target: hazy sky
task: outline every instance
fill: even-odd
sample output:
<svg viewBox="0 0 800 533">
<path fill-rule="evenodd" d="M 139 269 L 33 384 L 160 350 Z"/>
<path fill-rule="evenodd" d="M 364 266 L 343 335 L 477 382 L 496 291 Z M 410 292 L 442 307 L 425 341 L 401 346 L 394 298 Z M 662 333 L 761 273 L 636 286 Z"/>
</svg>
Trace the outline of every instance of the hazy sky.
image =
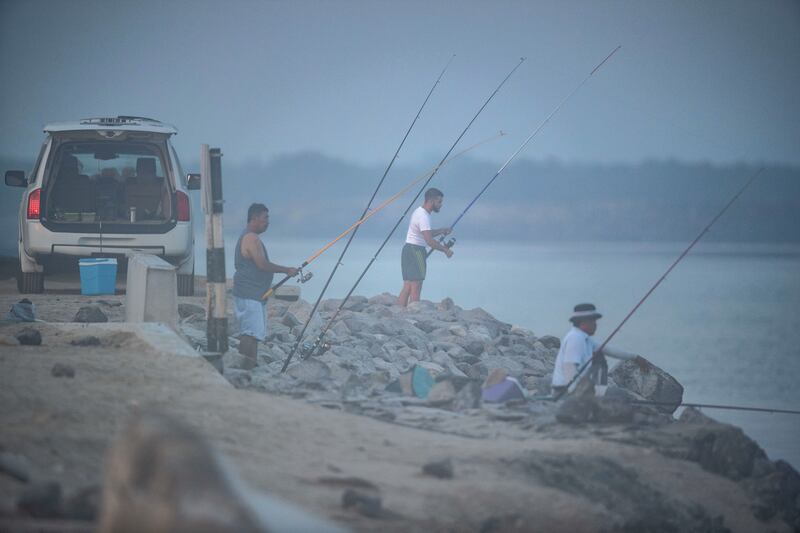
<svg viewBox="0 0 800 533">
<path fill-rule="evenodd" d="M 265 160 L 281 153 L 310 150 L 361 163 L 386 163 L 442 67 L 453 53 L 457 55 L 401 154 L 406 161 L 441 157 L 485 98 L 522 55 L 528 59 L 475 124 L 465 142 L 479 140 L 502 128 L 513 135 L 480 150 L 478 157 L 500 161 L 506 158 L 551 110 L 617 45 L 624 47 L 564 108 L 523 154 L 532 158 L 556 157 L 568 161 L 636 162 L 648 157 L 691 160 L 800 163 L 800 3 L 785 1 L 617 1 L 599 2 L 429 1 L 165 2 L 0 0 L 0 154 L 34 156 L 42 137 L 42 124 L 91 116 L 126 114 L 149 116 L 175 124 L 180 131 L 175 144 L 184 159 L 196 159 L 201 142 L 221 147 L 228 158 Z"/>
</svg>

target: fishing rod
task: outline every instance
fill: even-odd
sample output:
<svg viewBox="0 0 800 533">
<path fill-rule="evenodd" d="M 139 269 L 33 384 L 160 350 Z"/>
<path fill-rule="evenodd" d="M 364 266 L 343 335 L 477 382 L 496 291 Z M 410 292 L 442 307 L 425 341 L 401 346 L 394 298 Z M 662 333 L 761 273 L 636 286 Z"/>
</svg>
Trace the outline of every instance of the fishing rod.
<svg viewBox="0 0 800 533">
<path fill-rule="evenodd" d="M 511 162 L 544 127 L 569 99 L 621 48 L 621 44 L 611 52 L 563 99 L 505 162 L 466 207 L 449 227 L 450 231 L 456 226 L 461 219 L 477 201 Z M 445 246 L 449 248 L 455 243 L 455 239 L 451 237 Z M 444 243 L 445 237 L 444 235 L 439 238 L 439 243 Z M 430 256 L 434 249 L 427 250 L 426 256 Z"/>
<path fill-rule="evenodd" d="M 745 406 L 740 406 L 713 404 L 691 403 L 684 403 L 676 404 L 671 402 L 644 400 L 630 400 L 630 403 L 642 405 L 665 405 L 679 407 L 689 407 L 714 409 L 733 410 L 756 412 L 761 412 L 787 414 L 793 414 L 800 415 L 800 410 L 795 410 L 772 408 L 768 408 Z"/>
<path fill-rule="evenodd" d="M 481 106 L 445 154 L 434 172 L 430 175 L 409 204 L 378 249 L 332 316 L 325 324 L 309 352 L 308 356 L 312 355 L 320 345 L 327 331 L 359 284 L 412 207 L 438 171 L 439 167 L 450 155 L 478 117 L 507 81 L 522 64 L 525 60 L 524 56 L 505 77 Z M 281 372 L 285 372 L 299 344 L 299 338 L 295 347 L 284 362 Z"/>
<path fill-rule="evenodd" d="M 322 290 L 309 314 L 303 327 L 297 335 L 297 340 L 292 350 L 292 354 L 296 350 L 314 315 L 314 313 L 322 300 L 322 296 L 330 283 L 334 273 L 341 263 L 344 255 L 344 250 L 338 259 L 337 263 Z M 440 167 L 476 148 L 481 145 L 505 135 L 501 129 L 497 134 L 474 144 L 471 146 L 462 150 L 439 166 Z M 401 191 L 389 200 L 393 201 L 403 195 L 416 184 L 424 178 L 431 175 L 433 169 L 426 174 L 424 174 L 409 184 Z M 381 209 L 385 206 L 383 204 L 367 216 L 357 222 L 354 226 L 356 227 L 364 222 L 368 218 L 372 216 L 376 211 Z M 342 234 L 337 240 L 343 236 Z M 326 245 L 326 249 L 330 247 Z M 352 241 L 352 236 L 349 242 Z M 272 290 L 276 289 L 273 286 Z"/>
<path fill-rule="evenodd" d="M 399 153 L 420 115 L 453 59 L 455 58 L 455 54 L 452 55 L 438 77 L 426 96 L 387 167 L 378 183 L 361 216 L 361 220 L 367 215 L 377 194 L 385 180 Z M 342 262 L 344 257 L 358 230 L 357 226 L 351 233 L 340 255 L 335 263 L 310 312 L 307 319 L 297 337 L 297 344 L 304 335 L 333 278 Z M 285 277 L 273 290 L 289 279 L 289 275 Z"/>
<path fill-rule="evenodd" d="M 713 225 L 754 181 L 764 170 L 763 166 L 747 181 L 722 209 L 678 257 L 632 309 L 616 328 L 612 332 L 595 352 L 601 355 L 603 350 L 609 342 L 644 302 L 654 291 L 669 274 L 680 261 L 684 258 L 695 245 L 709 230 Z M 562 390 L 554 396 L 554 401 L 560 399 L 591 363 L 593 358 L 591 358 L 579 368 L 577 372 Z"/>
<path fill-rule="evenodd" d="M 300 268 L 303 268 L 315 260 L 337 242 L 387 206 L 395 201 L 406 193 L 415 185 L 424 179 L 433 175 L 438 169 L 479 146 L 506 134 L 501 131 L 497 134 L 477 143 L 465 149 L 416 178 L 405 187 L 371 211 L 365 216 L 357 221 L 331 241 L 306 259 Z M 262 301 L 272 295 L 279 285 L 277 284 L 266 291 L 261 297 Z M 301 277 L 301 281 L 307 280 L 310 274 L 302 275 L 298 273 Z"/>
<path fill-rule="evenodd" d="M 448 61 L 433 84 L 402 139 L 370 198 L 360 218 L 363 219 L 367 214 L 376 196 L 398 156 L 400 151 L 434 91 L 440 82 L 444 74 L 455 57 L 454 53 Z M 330 274 L 309 316 L 312 316 L 320 302 L 358 230 L 358 225 L 353 230 Z M 281 286 L 289 280 L 292 276 L 286 275 L 283 279 L 269 289 L 262 299 L 266 299 L 273 291 Z M 307 266 L 308 262 L 305 262 L 298 270 Z"/>
</svg>

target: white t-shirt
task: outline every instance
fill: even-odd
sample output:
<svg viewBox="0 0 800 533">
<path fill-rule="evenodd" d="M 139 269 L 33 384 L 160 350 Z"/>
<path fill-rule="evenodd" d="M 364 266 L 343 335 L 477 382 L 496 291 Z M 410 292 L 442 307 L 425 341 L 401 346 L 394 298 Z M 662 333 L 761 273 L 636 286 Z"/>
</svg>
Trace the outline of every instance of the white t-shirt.
<svg viewBox="0 0 800 533">
<path fill-rule="evenodd" d="M 419 206 L 412 214 L 405 242 L 408 243 L 421 246 L 427 246 L 427 244 L 421 231 L 431 231 L 431 224 L 430 213 L 421 206 Z"/>
<path fill-rule="evenodd" d="M 568 364 L 577 365 L 579 369 L 591 359 L 593 354 L 600 346 L 597 341 L 582 330 L 573 326 L 567 333 L 562 341 L 555 363 L 552 382 L 552 386 L 565 386 L 570 381 L 565 378 L 564 366 Z M 603 355 L 622 360 L 631 360 L 637 357 L 635 353 L 626 352 L 621 349 L 604 346 Z M 583 372 L 586 373 L 591 367 L 590 363 Z"/>
<path fill-rule="evenodd" d="M 592 358 L 593 352 L 600 346 L 597 342 L 585 332 L 576 327 L 572 327 L 565 336 L 561 343 L 559 351 L 555 361 L 552 383 L 553 386 L 563 386 L 567 385 L 568 381 L 565 377 L 564 366 L 568 364 L 577 365 L 579 369 L 588 361 Z"/>
</svg>

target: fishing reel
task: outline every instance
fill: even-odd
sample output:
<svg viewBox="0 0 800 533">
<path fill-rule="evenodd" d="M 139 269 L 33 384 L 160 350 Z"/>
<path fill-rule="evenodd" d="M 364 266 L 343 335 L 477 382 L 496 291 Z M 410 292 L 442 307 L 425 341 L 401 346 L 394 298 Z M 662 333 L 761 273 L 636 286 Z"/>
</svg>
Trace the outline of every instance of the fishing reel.
<svg viewBox="0 0 800 533">
<path fill-rule="evenodd" d="M 456 238 L 454 237 L 450 237 L 447 241 L 442 243 L 444 247 L 451 248 L 456 242 Z"/>
<path fill-rule="evenodd" d="M 309 271 L 304 273 L 302 269 L 303 268 L 299 269 L 298 268 L 297 281 L 300 283 L 305 283 L 310 280 L 313 276 L 313 273 Z"/>
<path fill-rule="evenodd" d="M 313 343 L 308 341 L 303 342 L 300 349 L 301 359 L 307 359 L 312 356 L 317 355 L 322 355 L 331 348 L 331 344 L 320 337 L 318 337 Z"/>
</svg>

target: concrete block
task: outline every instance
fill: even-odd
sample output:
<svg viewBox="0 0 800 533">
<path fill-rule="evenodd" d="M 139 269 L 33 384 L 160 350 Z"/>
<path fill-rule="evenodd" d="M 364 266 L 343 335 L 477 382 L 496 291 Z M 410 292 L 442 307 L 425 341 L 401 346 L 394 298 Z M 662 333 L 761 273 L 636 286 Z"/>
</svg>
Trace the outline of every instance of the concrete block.
<svg viewBox="0 0 800 533">
<path fill-rule="evenodd" d="M 130 255 L 128 264 L 126 294 L 126 322 L 162 322 L 173 326 L 177 324 L 178 316 L 176 267 L 155 255 L 141 253 Z"/>
</svg>

